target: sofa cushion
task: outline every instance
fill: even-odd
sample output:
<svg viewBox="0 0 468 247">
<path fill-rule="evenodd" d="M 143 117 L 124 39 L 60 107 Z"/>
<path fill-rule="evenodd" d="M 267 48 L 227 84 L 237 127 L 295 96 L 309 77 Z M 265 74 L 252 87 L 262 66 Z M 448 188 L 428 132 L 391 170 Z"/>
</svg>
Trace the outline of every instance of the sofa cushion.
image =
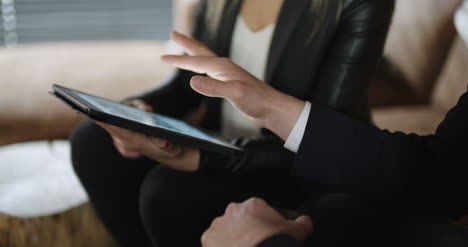
<svg viewBox="0 0 468 247">
<path fill-rule="evenodd" d="M 451 46 L 455 31 L 453 23 L 453 15 L 462 0 L 397 0 L 396 8 L 385 51 L 386 55 L 393 63 L 398 65 L 399 69 L 409 82 L 411 87 L 421 96 L 429 99 L 434 83 L 445 61 L 446 55 Z"/>
<path fill-rule="evenodd" d="M 451 50 L 446 63 L 436 85 L 433 96 L 433 105 L 444 111 L 447 111 L 455 105 L 461 95 L 467 91 L 468 79 L 468 48 L 461 38 L 457 37 Z"/>
<path fill-rule="evenodd" d="M 413 133 L 422 135 L 433 134 L 438 126 L 445 117 L 445 112 L 439 110 L 439 109 L 427 106 L 416 106 L 412 107 L 402 107 L 379 109 L 373 111 L 373 118 L 376 125 L 380 128 L 389 130 L 393 132 L 400 131 L 408 134 Z"/>
<path fill-rule="evenodd" d="M 395 106 L 412 105 L 427 103 L 427 99 L 424 98 L 417 94 L 405 77 L 399 70 L 397 65 L 392 62 L 388 58 L 384 57 L 377 66 L 372 80 L 369 85 L 369 96 L 368 100 L 370 108 Z"/>
<path fill-rule="evenodd" d="M 28 45 L 0 49 L 0 84 L 2 88 L 0 94 L 0 145 L 18 142 L 45 139 L 63 138 L 67 137 L 73 127 L 82 118 L 47 93 L 53 83 L 60 84 L 112 99 L 117 100 L 155 86 L 171 73 L 172 69 L 160 62 L 160 56 L 165 50 L 164 44 L 160 42 L 92 42 L 88 43 L 71 43 Z"/>
</svg>

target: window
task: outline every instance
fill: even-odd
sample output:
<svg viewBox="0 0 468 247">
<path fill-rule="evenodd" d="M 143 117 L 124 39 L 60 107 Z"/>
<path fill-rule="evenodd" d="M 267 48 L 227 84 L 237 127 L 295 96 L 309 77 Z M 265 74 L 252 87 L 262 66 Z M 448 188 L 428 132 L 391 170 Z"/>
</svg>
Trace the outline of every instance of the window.
<svg viewBox="0 0 468 247">
<path fill-rule="evenodd" d="M 146 40 L 167 39 L 172 26 L 171 20 L 171 0 L 0 0 L 1 4 L 0 37 L 0 45 L 13 45 L 20 43 L 78 40 Z"/>
</svg>

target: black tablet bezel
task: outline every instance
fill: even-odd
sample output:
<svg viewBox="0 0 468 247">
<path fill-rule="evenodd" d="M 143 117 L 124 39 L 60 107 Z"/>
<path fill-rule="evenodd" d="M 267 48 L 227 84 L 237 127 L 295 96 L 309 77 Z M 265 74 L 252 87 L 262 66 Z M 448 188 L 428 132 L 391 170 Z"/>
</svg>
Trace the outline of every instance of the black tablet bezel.
<svg viewBox="0 0 468 247">
<path fill-rule="evenodd" d="M 62 101 L 71 108 L 93 120 L 99 121 L 138 132 L 151 136 L 153 136 L 172 141 L 180 144 L 197 147 L 208 150 L 230 155 L 240 155 L 245 151 L 240 148 L 231 144 L 219 137 L 206 131 L 192 125 L 191 126 L 206 133 L 212 137 L 224 143 L 224 145 L 217 143 L 211 142 L 181 133 L 172 131 L 154 126 L 150 126 L 140 122 L 109 114 L 98 109 L 92 104 L 83 101 L 66 92 L 68 90 L 95 97 L 107 100 L 101 97 L 96 96 L 76 90 L 54 84 L 53 89 L 50 93 Z"/>
</svg>

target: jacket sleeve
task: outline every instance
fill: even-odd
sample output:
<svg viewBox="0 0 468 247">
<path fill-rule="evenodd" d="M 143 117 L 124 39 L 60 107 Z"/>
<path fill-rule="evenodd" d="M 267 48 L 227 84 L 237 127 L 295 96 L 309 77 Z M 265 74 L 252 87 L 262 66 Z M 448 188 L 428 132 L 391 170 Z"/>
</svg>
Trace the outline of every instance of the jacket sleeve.
<svg viewBox="0 0 468 247">
<path fill-rule="evenodd" d="M 421 136 L 413 134 L 395 133 L 380 129 L 368 123 L 352 119 L 344 115 L 316 105 L 312 105 L 307 127 L 298 152 L 295 163 L 291 170 L 293 176 L 303 180 L 317 182 L 339 190 L 361 196 L 385 201 L 399 199 L 406 196 L 423 199 L 438 198 L 440 202 L 456 205 L 458 198 L 464 198 L 468 188 L 466 179 L 468 159 L 464 153 L 467 149 L 468 131 L 468 93 L 461 97 L 457 106 L 449 111 L 445 119 L 439 126 L 435 135 Z"/>
<path fill-rule="evenodd" d="M 161 84 L 163 86 L 155 88 L 149 91 L 127 98 L 126 100 L 135 99 L 140 99 L 152 106 L 155 112 L 178 118 L 182 118 L 187 114 L 199 106 L 203 98 L 203 96 L 192 90 L 189 83 L 192 77 L 197 74 L 185 70 L 177 69 L 173 75 L 167 80 Z M 197 11 L 193 35 L 197 39 L 202 40 L 204 29 L 204 18 L 206 11 L 206 1 L 200 1 L 199 7 Z"/>
<path fill-rule="evenodd" d="M 139 99 L 152 106 L 155 112 L 165 115 L 177 118 L 182 118 L 187 114 L 199 106 L 204 96 L 202 96 L 191 89 L 190 84 L 190 80 L 195 74 L 188 71 L 178 69 L 162 86 L 126 99 L 126 100 Z"/>
<path fill-rule="evenodd" d="M 366 109 L 356 105 L 367 104 L 367 94 L 368 84 L 375 68 L 382 56 L 387 35 L 393 14 L 394 4 L 394 0 L 379 1 L 369 0 L 356 1 L 348 0 L 343 0 L 344 4 L 339 23 L 337 27 L 336 34 L 331 43 L 325 58 L 318 80 L 318 85 L 311 98 L 313 98 L 315 103 L 319 102 L 321 104 L 351 116 L 358 116 L 362 119 L 368 120 L 368 112 L 353 112 L 353 109 Z"/>
</svg>

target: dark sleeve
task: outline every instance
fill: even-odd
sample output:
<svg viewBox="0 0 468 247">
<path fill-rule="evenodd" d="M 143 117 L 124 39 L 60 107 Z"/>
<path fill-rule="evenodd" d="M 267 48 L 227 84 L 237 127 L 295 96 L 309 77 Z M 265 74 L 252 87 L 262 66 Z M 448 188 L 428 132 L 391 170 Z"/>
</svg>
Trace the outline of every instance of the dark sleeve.
<svg viewBox="0 0 468 247">
<path fill-rule="evenodd" d="M 291 152 L 283 148 L 283 143 L 281 139 L 274 134 L 264 136 L 240 138 L 233 140 L 233 144 L 242 148 L 246 151 L 242 154 L 237 156 L 229 156 L 208 151 L 201 151 L 200 166 L 200 171 L 211 173 L 212 172 L 218 173 L 241 174 L 272 175 L 287 174 L 294 159 L 294 153 Z"/>
<path fill-rule="evenodd" d="M 187 114 L 199 106 L 203 98 L 203 96 L 190 88 L 190 79 L 196 74 L 190 71 L 177 69 L 173 75 L 167 80 L 161 84 L 161 86 L 126 99 L 126 100 L 133 99 L 140 99 L 152 106 L 155 112 L 178 118 L 182 118 Z M 195 24 L 193 33 L 193 37 L 203 42 L 204 26 L 204 18 L 206 11 L 206 1 L 200 1 L 199 7 L 197 9 Z"/>
<path fill-rule="evenodd" d="M 295 240 L 287 235 L 276 235 L 264 241 L 258 245 L 256 246 L 259 247 L 300 247 L 303 245 L 298 244 Z"/>
<path fill-rule="evenodd" d="M 359 1 L 349 0 L 345 0 L 340 20 L 336 30 L 336 34 L 326 54 L 318 80 L 318 85 L 312 96 L 315 101 L 351 116 L 358 116 L 364 119 L 368 112 L 352 112 L 356 109 L 364 109 L 358 105 L 367 105 L 367 88 L 377 63 L 381 59 L 394 8 L 394 0 L 377 1 L 373 0 L 365 0 Z"/>
<path fill-rule="evenodd" d="M 304 180 L 317 182 L 333 187 L 338 190 L 375 199 L 392 200 L 400 197 L 405 194 L 410 194 L 430 197 L 443 196 L 454 196 L 462 188 L 466 191 L 466 175 L 468 170 L 466 154 L 468 135 L 468 96 L 466 92 L 460 99 L 458 104 L 447 115 L 434 135 L 426 136 L 419 136 L 414 134 L 394 133 L 380 129 L 368 123 L 352 119 L 344 115 L 316 105 L 312 105 L 305 133 L 296 157 L 296 161 L 291 171 L 293 176 Z"/>
<path fill-rule="evenodd" d="M 140 99 L 152 106 L 155 112 L 177 118 L 182 118 L 187 114 L 199 106 L 203 98 L 203 97 L 190 88 L 190 80 L 195 74 L 188 71 L 178 69 L 162 86 L 129 98 L 126 100 L 133 99 Z"/>
</svg>

